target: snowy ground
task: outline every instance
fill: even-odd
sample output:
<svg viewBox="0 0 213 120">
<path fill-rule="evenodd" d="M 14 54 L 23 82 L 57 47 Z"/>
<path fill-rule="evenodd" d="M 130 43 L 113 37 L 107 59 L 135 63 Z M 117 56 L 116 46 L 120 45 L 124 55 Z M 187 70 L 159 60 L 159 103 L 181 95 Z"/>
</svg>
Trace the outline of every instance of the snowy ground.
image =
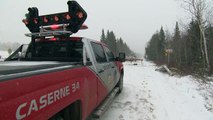
<svg viewBox="0 0 213 120">
<path fill-rule="evenodd" d="M 203 85 L 195 81 L 194 78 L 189 76 L 183 77 L 171 76 L 155 71 L 156 67 L 152 64 L 145 61 L 141 64 L 135 66 L 129 63 L 125 63 L 125 67 L 124 86 L 123 92 L 118 96 L 116 98 L 111 105 L 104 115 L 102 116 L 101 120 L 213 120 L 213 97 L 211 93 L 213 89 L 213 84 L 211 83 Z"/>
<path fill-rule="evenodd" d="M 8 51 L 0 51 L 0 61 L 2 61 L 9 56 L 9 55 Z"/>
</svg>

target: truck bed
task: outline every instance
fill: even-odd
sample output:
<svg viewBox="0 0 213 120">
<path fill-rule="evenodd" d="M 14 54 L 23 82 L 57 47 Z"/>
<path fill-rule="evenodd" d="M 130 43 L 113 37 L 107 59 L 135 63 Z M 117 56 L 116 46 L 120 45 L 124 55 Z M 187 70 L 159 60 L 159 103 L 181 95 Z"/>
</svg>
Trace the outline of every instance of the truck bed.
<svg viewBox="0 0 213 120">
<path fill-rule="evenodd" d="M 67 69 L 77 67 L 77 65 L 73 65 L 73 63 L 67 62 L 44 62 L 38 61 L 40 62 L 18 61 L 10 61 L 6 62 L 0 62 L 0 81 L 5 80 L 16 78 L 32 75 L 40 74 L 49 72 L 53 72 L 55 71 Z"/>
</svg>

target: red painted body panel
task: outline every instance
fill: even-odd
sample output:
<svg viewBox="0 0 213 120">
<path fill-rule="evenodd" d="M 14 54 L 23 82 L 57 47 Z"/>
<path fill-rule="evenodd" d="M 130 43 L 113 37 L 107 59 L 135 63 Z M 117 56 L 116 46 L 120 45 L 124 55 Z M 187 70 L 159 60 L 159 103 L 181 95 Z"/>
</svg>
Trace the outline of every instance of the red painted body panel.
<svg viewBox="0 0 213 120">
<path fill-rule="evenodd" d="M 58 112 L 72 103 L 77 100 L 81 101 L 82 107 L 82 119 L 86 119 L 87 116 L 91 113 L 101 100 L 98 100 L 98 97 L 102 99 L 106 96 L 108 92 L 97 76 L 89 68 L 85 67 L 79 68 L 74 68 L 66 70 L 37 75 L 13 80 L 5 81 L 0 83 L 0 119 L 5 120 L 12 120 L 16 119 L 17 111 L 19 115 L 25 116 L 24 119 L 39 120 L 45 120 L 51 117 Z M 59 90 L 64 90 L 68 93 L 59 96 L 65 96 L 60 98 L 57 94 Z M 17 110 L 21 105 L 23 105 L 20 110 L 21 111 Z M 46 107 L 44 101 L 46 101 Z"/>
</svg>

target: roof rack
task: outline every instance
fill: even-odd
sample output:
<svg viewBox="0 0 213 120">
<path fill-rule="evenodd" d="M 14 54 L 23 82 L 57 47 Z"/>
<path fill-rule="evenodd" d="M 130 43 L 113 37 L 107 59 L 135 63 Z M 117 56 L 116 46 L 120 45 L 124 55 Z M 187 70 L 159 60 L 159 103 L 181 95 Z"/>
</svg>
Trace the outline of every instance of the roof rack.
<svg viewBox="0 0 213 120">
<path fill-rule="evenodd" d="M 29 33 L 25 34 L 25 36 L 30 37 L 34 36 L 35 37 L 45 37 L 49 36 L 62 35 L 72 35 L 72 32 L 68 31 L 64 31 L 62 30 L 60 31 L 51 31 L 43 32 L 33 33 Z"/>
<path fill-rule="evenodd" d="M 62 35 L 70 35 L 74 34 L 72 32 L 67 30 L 66 27 L 67 25 L 65 24 L 60 25 L 54 26 L 57 27 L 57 30 L 51 30 L 56 28 L 51 28 L 51 26 L 41 26 L 40 28 L 40 32 L 34 33 L 30 33 L 24 34 L 28 37 L 33 37 L 31 36 L 36 37 L 45 37 L 49 36 Z M 59 28 L 61 29 L 58 29 Z"/>
</svg>

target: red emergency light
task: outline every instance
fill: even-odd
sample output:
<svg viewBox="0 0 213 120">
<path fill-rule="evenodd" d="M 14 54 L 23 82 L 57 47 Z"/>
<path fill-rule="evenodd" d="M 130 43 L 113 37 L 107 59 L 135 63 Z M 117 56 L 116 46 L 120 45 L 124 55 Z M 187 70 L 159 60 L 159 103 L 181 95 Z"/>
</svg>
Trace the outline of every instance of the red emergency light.
<svg viewBox="0 0 213 120">
<path fill-rule="evenodd" d="M 56 24 L 52 25 L 43 27 L 44 30 L 50 30 L 54 31 L 61 30 L 65 30 L 63 29 L 67 27 L 67 25 L 65 25 L 65 26 L 61 24 L 60 25 Z M 84 24 L 80 27 L 80 30 L 83 30 L 88 29 L 88 26 Z"/>
<path fill-rule="evenodd" d="M 52 25 L 50 26 L 52 30 L 55 30 L 60 28 L 60 26 L 58 25 Z"/>
<path fill-rule="evenodd" d="M 59 18 L 57 15 L 55 17 L 54 15 L 54 19 L 57 23 L 59 20 Z"/>
<path fill-rule="evenodd" d="M 48 40 L 55 41 L 58 39 L 54 37 L 55 38 L 51 38 Z"/>
<path fill-rule="evenodd" d="M 34 18 L 36 19 L 33 20 L 35 24 L 38 24 L 39 20 L 38 22 L 38 19 Z"/>
<path fill-rule="evenodd" d="M 46 16 L 44 16 L 43 19 L 42 19 L 44 23 L 48 23 L 49 20 L 48 20 Z"/>
<path fill-rule="evenodd" d="M 68 20 L 72 19 L 71 18 L 71 17 L 68 13 L 63 16 Z"/>
</svg>

